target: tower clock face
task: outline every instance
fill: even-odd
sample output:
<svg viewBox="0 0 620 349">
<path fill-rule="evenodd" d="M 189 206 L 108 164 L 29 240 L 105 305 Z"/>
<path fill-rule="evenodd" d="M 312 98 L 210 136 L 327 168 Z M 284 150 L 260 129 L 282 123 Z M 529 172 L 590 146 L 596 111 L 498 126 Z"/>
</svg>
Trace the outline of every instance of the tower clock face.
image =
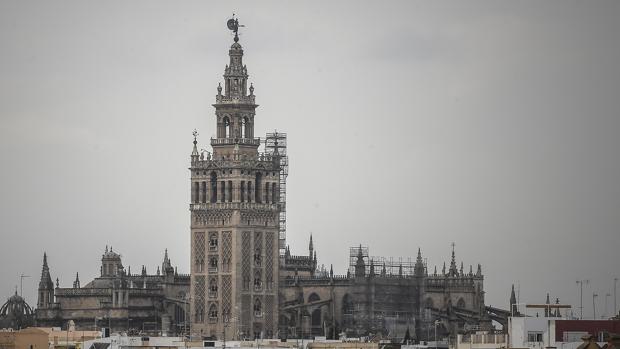
<svg viewBox="0 0 620 349">
<path fill-rule="evenodd" d="M 235 30 L 235 20 L 233 19 L 229 19 L 227 22 L 227 26 L 229 30 Z"/>
</svg>

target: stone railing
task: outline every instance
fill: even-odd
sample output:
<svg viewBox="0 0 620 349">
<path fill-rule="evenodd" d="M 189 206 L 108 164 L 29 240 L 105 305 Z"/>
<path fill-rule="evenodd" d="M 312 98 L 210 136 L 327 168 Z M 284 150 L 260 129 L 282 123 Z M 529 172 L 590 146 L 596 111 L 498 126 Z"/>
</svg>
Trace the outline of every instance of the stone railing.
<svg viewBox="0 0 620 349">
<path fill-rule="evenodd" d="M 233 145 L 237 144 L 242 145 L 259 146 L 260 144 L 260 138 L 211 138 L 211 145 L 213 146 L 224 145 Z"/>
<path fill-rule="evenodd" d="M 190 210 L 214 210 L 229 209 L 233 210 L 244 209 L 267 210 L 278 210 L 278 204 L 272 204 L 249 202 L 220 202 L 218 203 L 194 203 L 190 204 Z"/>
<path fill-rule="evenodd" d="M 255 95 L 242 96 L 236 97 L 223 95 L 219 94 L 221 95 L 216 95 L 216 103 L 219 104 L 255 104 Z"/>
<path fill-rule="evenodd" d="M 54 290 L 56 296 L 107 296 L 111 294 L 111 288 L 58 288 Z"/>
</svg>

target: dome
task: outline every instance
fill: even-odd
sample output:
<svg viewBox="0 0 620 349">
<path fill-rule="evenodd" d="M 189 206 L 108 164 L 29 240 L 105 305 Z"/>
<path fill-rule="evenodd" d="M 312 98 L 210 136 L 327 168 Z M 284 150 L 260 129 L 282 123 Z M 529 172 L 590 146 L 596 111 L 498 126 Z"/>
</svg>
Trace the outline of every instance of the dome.
<svg viewBox="0 0 620 349">
<path fill-rule="evenodd" d="M 32 315 L 33 311 L 31 307 L 25 302 L 24 298 L 20 296 L 15 291 L 15 294 L 9 298 L 7 302 L 0 308 L 0 316 L 6 316 L 10 314 L 15 314 Z"/>
<path fill-rule="evenodd" d="M 8 299 L 6 303 L 0 307 L 0 327 L 9 327 L 14 329 L 23 328 L 31 325 L 33 321 L 34 311 L 26 302 L 23 297 L 19 296 L 16 291 L 15 294 Z"/>
</svg>

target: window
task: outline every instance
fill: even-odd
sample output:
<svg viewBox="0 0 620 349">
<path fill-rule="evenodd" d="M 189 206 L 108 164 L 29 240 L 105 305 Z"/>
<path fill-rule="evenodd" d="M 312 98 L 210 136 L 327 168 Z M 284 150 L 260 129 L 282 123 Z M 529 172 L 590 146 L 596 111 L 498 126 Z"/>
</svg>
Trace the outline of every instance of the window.
<svg viewBox="0 0 620 349">
<path fill-rule="evenodd" d="M 528 342 L 542 342 L 543 340 L 543 332 L 533 331 L 528 331 Z"/>
<path fill-rule="evenodd" d="M 255 290 L 259 291 L 262 287 L 262 277 L 260 269 L 255 271 L 254 286 Z"/>
<path fill-rule="evenodd" d="M 209 272 L 217 272 L 218 260 L 216 256 L 211 256 L 209 260 Z"/>
<path fill-rule="evenodd" d="M 226 200 L 226 181 L 221 181 L 221 196 L 220 200 L 221 202 L 225 202 Z"/>
<path fill-rule="evenodd" d="M 256 297 L 254 304 L 254 311 L 255 317 L 261 317 L 262 315 L 262 305 L 259 299 L 257 298 Z"/>
<path fill-rule="evenodd" d="M 254 256 L 255 265 L 257 266 L 261 266 L 261 252 L 260 247 L 256 247 L 255 251 Z"/>
<path fill-rule="evenodd" d="M 211 190 L 211 195 L 210 202 L 212 203 L 216 203 L 217 201 L 217 175 L 215 172 L 211 172 L 210 178 Z"/>
<path fill-rule="evenodd" d="M 240 186 L 240 202 L 244 202 L 245 200 L 245 181 L 241 181 Z"/>
<path fill-rule="evenodd" d="M 211 304 L 209 308 L 208 316 L 210 321 L 216 321 L 217 319 L 218 314 L 217 311 L 217 307 L 215 304 Z"/>
<path fill-rule="evenodd" d="M 217 233 L 215 232 L 213 232 L 209 234 L 209 250 L 212 251 L 217 251 L 218 246 L 218 242 Z"/>
<path fill-rule="evenodd" d="M 224 131 L 224 138 L 228 138 L 231 136 L 230 131 L 230 121 L 228 117 L 224 117 L 223 121 Z"/>
<path fill-rule="evenodd" d="M 212 298 L 216 298 L 217 296 L 217 289 L 218 291 L 217 280 L 214 278 L 212 278 L 209 283 L 209 297 Z"/>
<path fill-rule="evenodd" d="M 255 201 L 256 203 L 260 203 L 262 202 L 261 195 L 261 189 L 262 175 L 259 171 L 255 176 Z"/>
</svg>

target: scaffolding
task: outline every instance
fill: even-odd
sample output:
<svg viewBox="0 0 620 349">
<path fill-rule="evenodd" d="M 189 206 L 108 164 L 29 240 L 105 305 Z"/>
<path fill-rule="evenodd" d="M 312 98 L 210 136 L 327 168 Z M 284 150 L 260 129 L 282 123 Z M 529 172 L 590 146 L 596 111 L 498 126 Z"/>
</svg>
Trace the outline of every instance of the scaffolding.
<svg viewBox="0 0 620 349">
<path fill-rule="evenodd" d="M 361 251 L 362 258 L 364 262 L 365 266 L 365 274 L 368 274 L 369 270 L 369 247 L 360 245 L 358 246 L 349 248 L 350 253 L 349 254 L 349 272 L 351 275 L 355 275 L 355 269 L 358 257 Z"/>
<path fill-rule="evenodd" d="M 279 214 L 279 250 L 280 256 L 283 256 L 285 252 L 286 242 L 286 179 L 288 175 L 287 137 L 286 133 L 278 132 L 274 130 L 274 133 L 266 133 L 265 144 L 265 152 L 277 158 L 279 162 L 279 169 L 280 173 L 279 180 L 279 203 L 280 207 Z"/>
<path fill-rule="evenodd" d="M 360 249 L 365 266 L 365 275 L 370 274 L 370 268 L 369 268 L 371 261 L 374 266 L 374 272 L 376 275 L 380 275 L 385 267 L 385 274 L 389 276 L 391 275 L 396 276 L 400 275 L 405 276 L 414 276 L 415 262 L 409 257 L 405 258 L 401 257 L 396 257 L 370 256 L 368 247 L 359 245 L 361 246 L 350 247 L 349 260 L 349 271 L 353 276 L 355 273 L 355 268 L 360 251 Z"/>
<path fill-rule="evenodd" d="M 392 275 L 413 276 L 414 274 L 415 262 L 412 261 L 410 257 L 405 258 L 401 257 L 394 258 L 394 257 L 373 256 L 370 257 L 373 262 L 375 270 L 375 274 L 381 274 L 384 267 L 386 275 Z"/>
</svg>

